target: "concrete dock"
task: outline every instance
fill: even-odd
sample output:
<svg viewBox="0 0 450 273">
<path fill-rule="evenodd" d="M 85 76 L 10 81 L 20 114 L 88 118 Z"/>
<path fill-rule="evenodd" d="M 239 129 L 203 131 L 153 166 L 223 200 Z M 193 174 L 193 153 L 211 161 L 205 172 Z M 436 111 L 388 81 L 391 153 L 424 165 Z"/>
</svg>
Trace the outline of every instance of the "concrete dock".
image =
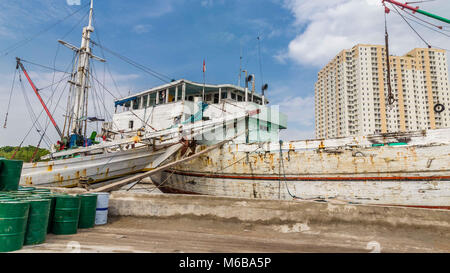
<svg viewBox="0 0 450 273">
<path fill-rule="evenodd" d="M 143 252 L 188 253 L 211 252 L 215 253 L 284 252 L 298 253 L 309 252 L 446 252 L 450 252 L 450 211 L 409 208 L 324 203 L 318 202 L 262 200 L 199 196 L 114 192 L 110 197 L 109 224 L 91 229 L 81 230 L 76 235 L 64 236 L 48 235 L 46 243 L 41 245 L 24 247 L 20 252 Z M 60 191 L 81 192 L 81 190 L 57 189 Z"/>
</svg>

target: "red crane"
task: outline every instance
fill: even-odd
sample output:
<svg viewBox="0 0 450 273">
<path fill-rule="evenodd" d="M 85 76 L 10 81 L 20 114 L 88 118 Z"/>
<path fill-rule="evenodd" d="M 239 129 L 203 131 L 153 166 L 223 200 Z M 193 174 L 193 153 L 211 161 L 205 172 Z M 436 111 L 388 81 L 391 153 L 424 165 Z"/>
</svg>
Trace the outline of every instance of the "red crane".
<svg viewBox="0 0 450 273">
<path fill-rule="evenodd" d="M 47 107 L 45 103 L 40 95 L 38 90 L 29 76 L 20 59 L 21 58 L 16 58 L 17 62 L 17 68 L 20 68 L 23 72 L 31 86 L 38 98 L 47 114 L 47 115 L 51 121 L 58 133 L 62 140 L 63 136 L 63 135 L 60 129 L 56 123 L 53 117 Z"/>
</svg>

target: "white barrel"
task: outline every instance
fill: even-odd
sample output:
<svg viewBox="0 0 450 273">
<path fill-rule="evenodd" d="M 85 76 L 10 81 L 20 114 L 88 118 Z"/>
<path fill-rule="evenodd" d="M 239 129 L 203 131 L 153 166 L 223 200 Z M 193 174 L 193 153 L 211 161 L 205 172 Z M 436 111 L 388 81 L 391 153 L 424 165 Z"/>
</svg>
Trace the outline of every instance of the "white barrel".
<svg viewBox="0 0 450 273">
<path fill-rule="evenodd" d="M 109 193 L 96 193 L 97 195 L 97 205 L 96 210 L 95 225 L 102 225 L 107 224 L 108 209 L 109 203 Z"/>
</svg>

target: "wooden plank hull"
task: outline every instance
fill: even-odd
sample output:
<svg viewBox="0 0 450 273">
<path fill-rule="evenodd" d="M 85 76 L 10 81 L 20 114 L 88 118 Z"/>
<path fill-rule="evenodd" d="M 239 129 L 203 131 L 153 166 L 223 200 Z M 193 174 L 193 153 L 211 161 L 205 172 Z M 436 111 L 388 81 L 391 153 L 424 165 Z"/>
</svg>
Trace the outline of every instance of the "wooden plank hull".
<svg viewBox="0 0 450 273">
<path fill-rule="evenodd" d="M 372 147 L 344 149 L 284 149 L 284 147 L 301 146 L 297 143 L 284 143 L 282 152 L 269 149 L 270 145 L 261 145 L 255 152 L 254 145 L 226 145 L 197 159 L 152 177 L 154 182 L 162 191 L 176 193 L 186 193 L 251 198 L 291 200 L 295 199 L 316 200 L 332 200 L 368 204 L 414 206 L 436 208 L 450 208 L 450 143 L 425 146 Z M 198 151 L 205 148 L 199 145 Z"/>
<path fill-rule="evenodd" d="M 147 148 L 137 148 L 128 150 L 109 153 L 86 156 L 75 158 L 56 160 L 47 162 L 31 163 L 24 164 L 20 183 L 22 185 L 46 186 L 69 187 L 77 186 L 80 178 L 87 178 L 90 183 L 100 182 L 116 178 L 143 171 L 151 170 L 153 161 L 165 151 L 163 150 L 155 152 Z"/>
</svg>

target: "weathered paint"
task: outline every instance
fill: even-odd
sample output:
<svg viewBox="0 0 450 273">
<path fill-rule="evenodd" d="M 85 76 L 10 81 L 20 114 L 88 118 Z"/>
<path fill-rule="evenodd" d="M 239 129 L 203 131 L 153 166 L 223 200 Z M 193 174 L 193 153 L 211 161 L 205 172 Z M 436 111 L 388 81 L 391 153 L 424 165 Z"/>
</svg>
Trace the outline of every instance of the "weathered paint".
<svg viewBox="0 0 450 273">
<path fill-rule="evenodd" d="M 210 195 L 271 199 L 308 199 L 316 200 L 331 199 L 357 203 L 400 205 L 444 208 L 450 206 L 450 129 L 438 131 L 429 131 L 423 136 L 411 136 L 408 146 L 394 146 L 372 147 L 371 143 L 375 138 L 360 138 L 357 143 L 340 140 L 310 141 L 297 141 L 282 144 L 282 156 L 280 157 L 280 143 L 266 143 L 258 145 L 227 145 L 151 178 L 157 184 L 164 183 L 160 189 L 169 192 L 185 192 Z"/>
<path fill-rule="evenodd" d="M 139 172 L 147 168 L 149 163 L 156 159 L 164 150 L 154 152 L 150 149 L 144 148 L 121 151 L 111 153 L 89 156 L 89 161 L 84 157 L 58 160 L 54 160 L 50 166 L 47 162 L 43 162 L 30 164 L 24 164 L 22 172 L 21 184 L 40 186 L 48 186 L 71 187 L 78 185 L 80 178 L 88 178 L 90 183 L 94 183 L 103 181 L 130 174 Z M 51 165 L 53 170 L 48 170 Z M 135 168 L 130 168 L 131 164 Z"/>
</svg>

